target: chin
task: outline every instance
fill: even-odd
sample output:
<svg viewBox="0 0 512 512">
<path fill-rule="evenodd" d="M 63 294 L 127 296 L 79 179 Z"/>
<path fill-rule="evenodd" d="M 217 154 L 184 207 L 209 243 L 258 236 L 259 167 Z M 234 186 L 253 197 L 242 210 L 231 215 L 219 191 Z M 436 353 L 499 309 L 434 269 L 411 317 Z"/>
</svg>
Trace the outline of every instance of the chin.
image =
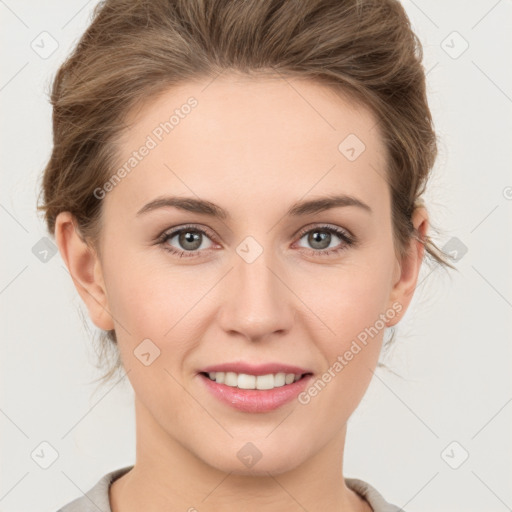
<svg viewBox="0 0 512 512">
<path fill-rule="evenodd" d="M 294 469 L 305 461 L 306 455 L 303 448 L 304 443 L 298 446 L 294 446 L 290 445 L 287 450 L 282 444 L 272 443 L 255 440 L 254 442 L 233 442 L 233 446 L 227 447 L 216 453 L 210 453 L 201 458 L 207 464 L 225 473 L 229 473 L 242 476 L 268 476 L 269 473 L 276 475 L 290 471 Z"/>
</svg>

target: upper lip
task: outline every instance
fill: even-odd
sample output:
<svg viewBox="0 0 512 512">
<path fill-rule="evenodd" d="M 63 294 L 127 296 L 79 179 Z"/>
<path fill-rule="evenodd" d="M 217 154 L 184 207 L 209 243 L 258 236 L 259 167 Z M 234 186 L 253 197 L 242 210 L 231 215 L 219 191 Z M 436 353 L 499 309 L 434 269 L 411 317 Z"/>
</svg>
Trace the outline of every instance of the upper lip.
<svg viewBox="0 0 512 512">
<path fill-rule="evenodd" d="M 241 361 L 239 362 L 231 362 L 213 365 L 201 369 L 199 373 L 222 372 L 232 372 L 240 374 L 240 373 L 258 376 L 270 374 L 282 373 L 289 374 L 301 374 L 312 373 L 312 372 L 302 367 L 275 362 L 271 362 L 263 364 L 255 364 Z"/>
</svg>

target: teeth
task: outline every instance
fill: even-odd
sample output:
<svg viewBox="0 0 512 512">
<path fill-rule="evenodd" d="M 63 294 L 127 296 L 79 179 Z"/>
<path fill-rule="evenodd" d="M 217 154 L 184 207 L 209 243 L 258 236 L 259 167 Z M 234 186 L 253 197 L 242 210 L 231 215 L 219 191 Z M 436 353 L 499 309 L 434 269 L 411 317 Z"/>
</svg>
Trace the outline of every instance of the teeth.
<svg viewBox="0 0 512 512">
<path fill-rule="evenodd" d="M 232 372 L 227 372 L 226 371 L 225 376 L 224 384 L 229 386 L 236 387 L 238 384 L 238 377 L 236 373 Z"/>
<path fill-rule="evenodd" d="M 209 372 L 208 375 L 210 379 L 218 383 L 221 383 L 231 387 L 237 387 L 241 389 L 250 389 L 267 390 L 293 383 L 301 378 L 302 374 L 284 373 L 270 374 L 258 376 L 246 374 L 238 374 L 234 372 Z"/>
<path fill-rule="evenodd" d="M 255 384 L 256 384 L 256 389 L 263 390 L 273 389 L 275 387 L 279 387 L 275 385 L 275 376 L 271 374 L 266 374 L 268 375 L 257 376 Z"/>
<path fill-rule="evenodd" d="M 279 373 L 274 375 L 274 386 L 276 387 L 280 387 L 286 384 L 286 375 L 283 373 Z M 292 375 L 294 374 L 289 374 Z"/>
<path fill-rule="evenodd" d="M 238 374 L 237 386 L 242 389 L 255 389 L 256 385 L 257 377 L 253 375 L 243 374 Z"/>
</svg>

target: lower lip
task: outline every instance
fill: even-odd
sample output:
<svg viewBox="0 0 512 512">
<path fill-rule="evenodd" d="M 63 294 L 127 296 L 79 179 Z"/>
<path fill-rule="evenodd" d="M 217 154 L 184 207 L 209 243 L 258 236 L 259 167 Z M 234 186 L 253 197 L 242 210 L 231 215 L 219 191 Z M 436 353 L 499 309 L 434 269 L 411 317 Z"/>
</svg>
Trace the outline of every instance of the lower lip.
<svg viewBox="0 0 512 512">
<path fill-rule="evenodd" d="M 209 391 L 219 400 L 241 411 L 245 412 L 258 413 L 272 411 L 293 400 L 306 386 L 312 376 L 310 374 L 303 377 L 294 383 L 267 390 L 247 390 L 218 383 L 210 379 L 203 374 L 199 374 L 199 376 L 206 386 Z"/>
</svg>

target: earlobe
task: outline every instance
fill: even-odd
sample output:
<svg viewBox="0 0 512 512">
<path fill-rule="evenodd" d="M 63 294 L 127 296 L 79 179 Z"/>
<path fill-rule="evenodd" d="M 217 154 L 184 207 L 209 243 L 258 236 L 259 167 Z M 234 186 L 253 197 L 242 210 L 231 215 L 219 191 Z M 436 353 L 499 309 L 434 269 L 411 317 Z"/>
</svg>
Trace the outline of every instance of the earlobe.
<svg viewBox="0 0 512 512">
<path fill-rule="evenodd" d="M 398 274 L 398 279 L 395 278 L 390 298 L 390 307 L 397 302 L 401 307 L 401 314 L 388 323 L 388 327 L 395 325 L 405 313 L 413 297 L 417 284 L 418 277 L 425 251 L 424 241 L 428 230 L 428 213 L 424 207 L 419 207 L 414 212 L 412 216 L 412 223 L 416 231 L 416 236 L 411 237 L 409 245 L 406 253 L 403 257 L 401 262 L 397 262 L 395 269 L 395 275 Z"/>
<path fill-rule="evenodd" d="M 55 226 L 55 237 L 57 245 L 75 286 L 87 308 L 92 322 L 99 328 L 105 330 L 114 329 L 114 324 L 109 310 L 105 286 L 101 269 L 101 264 L 97 255 L 93 248 L 84 241 L 75 226 L 74 216 L 69 212 L 62 212 L 57 215 Z"/>
</svg>

